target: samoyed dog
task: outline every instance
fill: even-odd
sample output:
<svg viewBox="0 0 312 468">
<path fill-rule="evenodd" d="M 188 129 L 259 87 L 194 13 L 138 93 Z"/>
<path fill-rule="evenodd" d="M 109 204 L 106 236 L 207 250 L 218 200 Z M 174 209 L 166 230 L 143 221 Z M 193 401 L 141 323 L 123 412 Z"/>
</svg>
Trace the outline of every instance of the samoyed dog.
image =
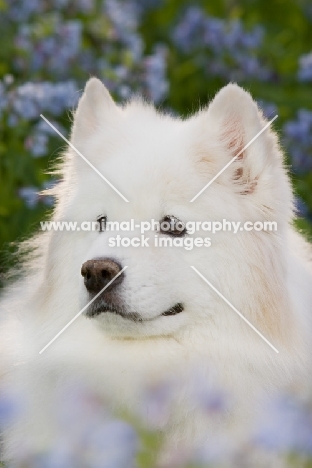
<svg viewBox="0 0 312 468">
<path fill-rule="evenodd" d="M 99 223 L 99 229 L 51 230 L 40 233 L 27 244 L 30 251 L 19 279 L 5 291 L 1 304 L 1 379 L 5 388 L 17 389 L 23 397 L 23 411 L 4 432 L 3 457 L 15 466 L 27 466 L 18 461 L 20 452 L 41 454 L 58 432 L 56 393 L 67 378 L 81 379 L 101 399 L 113 409 L 132 412 L 144 404 L 144 390 L 161 382 L 177 382 L 169 411 L 159 425 L 165 439 L 162 456 L 150 466 L 183 466 L 169 457 L 172 449 L 184 453 L 197 447 L 221 429 L 228 430 L 235 444 L 239 444 L 245 431 L 262 411 L 262 397 L 284 392 L 304 398 L 311 394 L 312 278 L 309 247 L 292 226 L 294 215 L 292 190 L 277 136 L 269 125 L 250 145 L 245 146 L 268 124 L 248 92 L 233 83 L 224 87 L 207 107 L 185 120 L 159 111 L 138 97 L 122 106 L 116 104 L 101 81 L 92 78 L 88 82 L 75 112 L 70 140 L 59 167 L 60 181 L 53 190 L 56 201 L 52 222 Z M 194 403 L 192 396 L 202 383 L 214 381 L 230 397 L 231 403 L 220 418 L 217 413 L 209 415 Z M 130 232 L 119 232 L 120 239 L 140 238 L 139 224 L 151 220 L 168 221 L 169 229 L 150 229 L 148 245 L 119 245 L 115 234 L 105 228 L 108 223 L 129 222 L 134 219 L 136 228 Z M 240 230 L 234 234 L 228 230 L 207 234 L 202 223 L 211 220 L 218 222 L 276 222 L 277 230 Z M 248 467 L 286 466 L 284 461 L 264 452 L 251 456 Z M 182 243 L 191 236 L 186 227 L 190 221 L 197 223 L 196 237 L 202 239 L 191 248 Z M 156 246 L 155 239 L 180 239 L 179 245 Z M 231 460 L 221 466 L 243 466 Z"/>
</svg>

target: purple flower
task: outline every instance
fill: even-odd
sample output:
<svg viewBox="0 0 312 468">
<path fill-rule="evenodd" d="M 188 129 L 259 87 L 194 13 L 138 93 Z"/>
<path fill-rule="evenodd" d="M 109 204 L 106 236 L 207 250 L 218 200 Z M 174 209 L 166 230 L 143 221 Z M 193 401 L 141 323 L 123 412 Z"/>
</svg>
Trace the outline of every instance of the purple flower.
<svg viewBox="0 0 312 468">
<path fill-rule="evenodd" d="M 138 438 L 135 430 L 131 425 L 124 421 L 116 419 L 105 421 L 97 427 L 89 430 L 89 435 L 86 441 L 86 453 L 88 453 L 88 460 L 92 468 L 114 468 L 135 467 L 135 459 L 139 446 Z"/>
<path fill-rule="evenodd" d="M 84 466 L 92 468 L 131 468 L 136 466 L 135 460 L 139 447 L 139 441 L 135 429 L 127 422 L 112 416 L 107 410 L 103 401 L 79 380 L 60 383 L 55 390 L 54 397 L 54 430 L 42 448 L 42 453 L 38 453 L 37 448 L 33 449 L 30 445 L 22 450 L 17 450 L 16 457 L 20 462 L 16 465 L 34 468 L 75 468 L 79 466 Z M 23 443 L 21 439 L 21 447 Z"/>
<path fill-rule="evenodd" d="M 78 99 L 78 90 L 76 85 L 72 80 L 64 82 L 61 82 L 54 84 L 47 82 L 42 82 L 38 83 L 32 82 L 27 82 L 9 93 L 9 101 L 11 102 L 12 108 L 17 115 L 25 119 L 34 119 L 39 118 L 40 113 L 46 111 L 55 115 L 60 115 L 66 109 L 75 105 Z"/>
<path fill-rule="evenodd" d="M 25 144 L 25 148 L 31 152 L 33 156 L 37 158 L 38 157 L 45 156 L 47 153 L 47 148 L 48 138 L 46 134 L 37 132 L 38 133 L 35 133 L 31 136 L 26 139 Z"/>
<path fill-rule="evenodd" d="M 309 209 L 305 202 L 299 197 L 297 195 L 295 198 L 295 207 L 296 215 L 299 217 L 307 217 L 309 213 Z"/>
<path fill-rule="evenodd" d="M 308 53 L 310 54 L 302 55 L 299 59 L 299 64 L 298 79 L 303 82 L 308 81 L 312 81 L 312 52 Z"/>
<path fill-rule="evenodd" d="M 31 208 L 35 208 L 37 206 L 39 199 L 38 192 L 38 188 L 37 188 L 33 186 L 28 186 L 30 187 L 24 187 L 20 189 L 19 188 L 18 194 L 25 202 L 27 207 Z"/>
<path fill-rule="evenodd" d="M 287 396 L 283 395 L 278 398 L 273 399 L 272 401 L 268 402 L 261 416 L 254 434 L 254 443 L 264 447 L 269 450 L 273 450 L 279 452 L 290 453 L 295 452 L 312 455 L 312 414 L 308 407 L 303 403 Z"/>
<path fill-rule="evenodd" d="M 166 47 L 158 45 L 152 55 L 145 59 L 145 81 L 146 83 L 148 96 L 155 102 L 158 103 L 166 97 L 168 93 L 169 88 L 169 84 L 166 78 Z"/>
<path fill-rule="evenodd" d="M 273 118 L 278 112 L 277 106 L 273 103 L 261 100 L 258 100 L 257 102 L 265 117 L 269 120 Z"/>
<path fill-rule="evenodd" d="M 174 399 L 176 387 L 174 382 L 159 382 L 147 388 L 146 388 L 140 400 L 140 405 L 138 409 L 138 417 L 149 428 L 153 430 L 162 428 L 167 423 L 170 416 L 171 409 Z"/>
<path fill-rule="evenodd" d="M 199 64 L 209 76 L 219 76 L 225 79 L 230 80 L 244 81 L 248 78 L 255 78 L 264 81 L 268 79 L 271 74 L 268 68 L 261 62 L 257 56 L 257 51 L 261 47 L 264 33 L 263 28 L 259 26 L 249 31 L 245 31 L 241 22 L 232 20 L 232 21 L 218 19 L 209 16 L 200 7 L 189 7 L 185 12 L 183 17 L 176 26 L 173 32 L 173 41 L 181 52 L 185 54 L 192 54 L 193 61 Z"/>
<path fill-rule="evenodd" d="M 312 170 L 312 112 L 304 109 L 300 109 L 297 114 L 297 118 L 286 123 L 283 128 L 285 145 L 288 149 L 294 170 L 299 173 L 303 173 Z"/>
</svg>

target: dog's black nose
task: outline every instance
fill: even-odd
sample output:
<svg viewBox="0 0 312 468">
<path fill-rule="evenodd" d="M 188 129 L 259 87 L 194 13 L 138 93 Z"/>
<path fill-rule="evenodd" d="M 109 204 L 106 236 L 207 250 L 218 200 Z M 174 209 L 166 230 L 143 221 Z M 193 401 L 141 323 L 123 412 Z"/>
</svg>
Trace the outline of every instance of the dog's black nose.
<svg viewBox="0 0 312 468">
<path fill-rule="evenodd" d="M 96 294 L 102 290 L 122 269 L 122 268 L 118 263 L 111 259 L 107 258 L 101 259 L 95 259 L 86 261 L 82 266 L 81 273 L 84 278 L 84 283 L 88 291 Z M 123 280 L 124 274 L 123 273 L 117 277 L 107 289 L 112 289 Z"/>
</svg>

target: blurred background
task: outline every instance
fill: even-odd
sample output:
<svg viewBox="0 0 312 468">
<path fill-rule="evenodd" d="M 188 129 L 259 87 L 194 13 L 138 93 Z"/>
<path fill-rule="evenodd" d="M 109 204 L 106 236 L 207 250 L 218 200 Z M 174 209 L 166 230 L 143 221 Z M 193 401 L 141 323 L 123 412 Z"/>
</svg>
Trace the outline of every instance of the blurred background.
<svg viewBox="0 0 312 468">
<path fill-rule="evenodd" d="M 39 117 L 42 112 L 67 136 L 70 125 L 70 111 L 75 105 L 88 78 L 93 75 L 101 78 L 118 101 L 128 99 L 134 92 L 139 92 L 163 108 L 185 115 L 206 104 L 221 87 L 230 81 L 235 81 L 250 91 L 269 119 L 278 113 L 279 119 L 273 124 L 278 130 L 287 158 L 296 191 L 296 203 L 299 216 L 298 225 L 307 235 L 311 234 L 312 204 L 312 6 L 311 0 L 273 0 L 266 2 L 259 0 L 212 0 L 208 1 L 167 0 L 0 0 L 0 23 L 1 37 L 0 60 L 0 177 L 0 281 L 13 261 L 14 242 L 28 236 L 48 214 L 53 202 L 51 198 L 37 194 L 41 190 L 49 187 L 56 181 L 48 174 L 64 143 Z"/>
<path fill-rule="evenodd" d="M 53 205 L 51 197 L 38 193 L 57 182 L 50 172 L 65 143 L 39 117 L 42 112 L 64 135 L 68 135 L 73 110 L 88 78 L 95 75 L 104 81 L 116 100 L 122 101 L 139 92 L 162 108 L 185 116 L 206 104 L 223 85 L 233 80 L 251 92 L 268 118 L 279 115 L 273 126 L 278 130 L 296 192 L 297 225 L 309 238 L 312 232 L 312 0 L 212 0 L 208 1 L 172 0 L 0 0 L 0 239 L 0 285 L 14 260 L 15 243 L 37 230 L 39 221 L 48 217 Z M 269 408 L 266 421 L 249 443 L 256 441 L 271 449 L 290 454 L 294 467 L 312 467 L 312 409 L 300 406 L 282 397 Z M 138 453 L 137 436 L 127 422 L 105 419 L 90 443 L 95 459 L 92 467 L 131 467 L 133 456 Z M 32 459 L 22 467 L 78 467 L 80 453 L 66 437 L 73 432 L 64 425 L 64 438 L 52 450 L 49 463 Z M 87 391 L 74 387 L 74 396 L 70 393 L 74 405 L 72 426 L 76 428 L 88 417 L 96 419 L 104 408 L 93 403 L 94 411 L 89 410 L 94 398 L 85 398 Z M 203 461 L 188 466 L 216 466 L 214 460 L 231 449 L 237 458 L 239 448 L 224 443 L 224 435 L 220 434 L 221 445 L 212 440 L 201 456 Z M 156 451 L 159 444 L 153 434 L 139 431 L 139 437 L 145 449 L 139 453 L 139 467 L 151 467 L 150 452 Z M 147 394 L 156 422 L 172 394 L 161 386 Z M 217 393 L 208 389 L 199 401 L 207 415 L 224 410 Z M 0 397 L 0 428 L 10 416 L 11 393 Z"/>
</svg>

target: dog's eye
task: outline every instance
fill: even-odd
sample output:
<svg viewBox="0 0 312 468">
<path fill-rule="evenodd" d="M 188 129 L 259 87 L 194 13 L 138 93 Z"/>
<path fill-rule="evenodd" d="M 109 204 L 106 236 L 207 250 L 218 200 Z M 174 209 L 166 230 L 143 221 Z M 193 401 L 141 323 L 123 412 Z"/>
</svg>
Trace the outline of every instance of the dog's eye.
<svg viewBox="0 0 312 468">
<path fill-rule="evenodd" d="M 181 237 L 187 234 L 187 231 L 184 223 L 180 220 L 174 216 L 170 215 L 166 215 L 168 216 L 163 217 L 161 221 L 160 222 L 160 232 L 164 234 L 170 235 L 176 237 Z"/>
<path fill-rule="evenodd" d="M 97 217 L 97 221 L 99 224 L 99 232 L 104 232 L 106 228 L 107 216 L 101 215 Z"/>
</svg>

